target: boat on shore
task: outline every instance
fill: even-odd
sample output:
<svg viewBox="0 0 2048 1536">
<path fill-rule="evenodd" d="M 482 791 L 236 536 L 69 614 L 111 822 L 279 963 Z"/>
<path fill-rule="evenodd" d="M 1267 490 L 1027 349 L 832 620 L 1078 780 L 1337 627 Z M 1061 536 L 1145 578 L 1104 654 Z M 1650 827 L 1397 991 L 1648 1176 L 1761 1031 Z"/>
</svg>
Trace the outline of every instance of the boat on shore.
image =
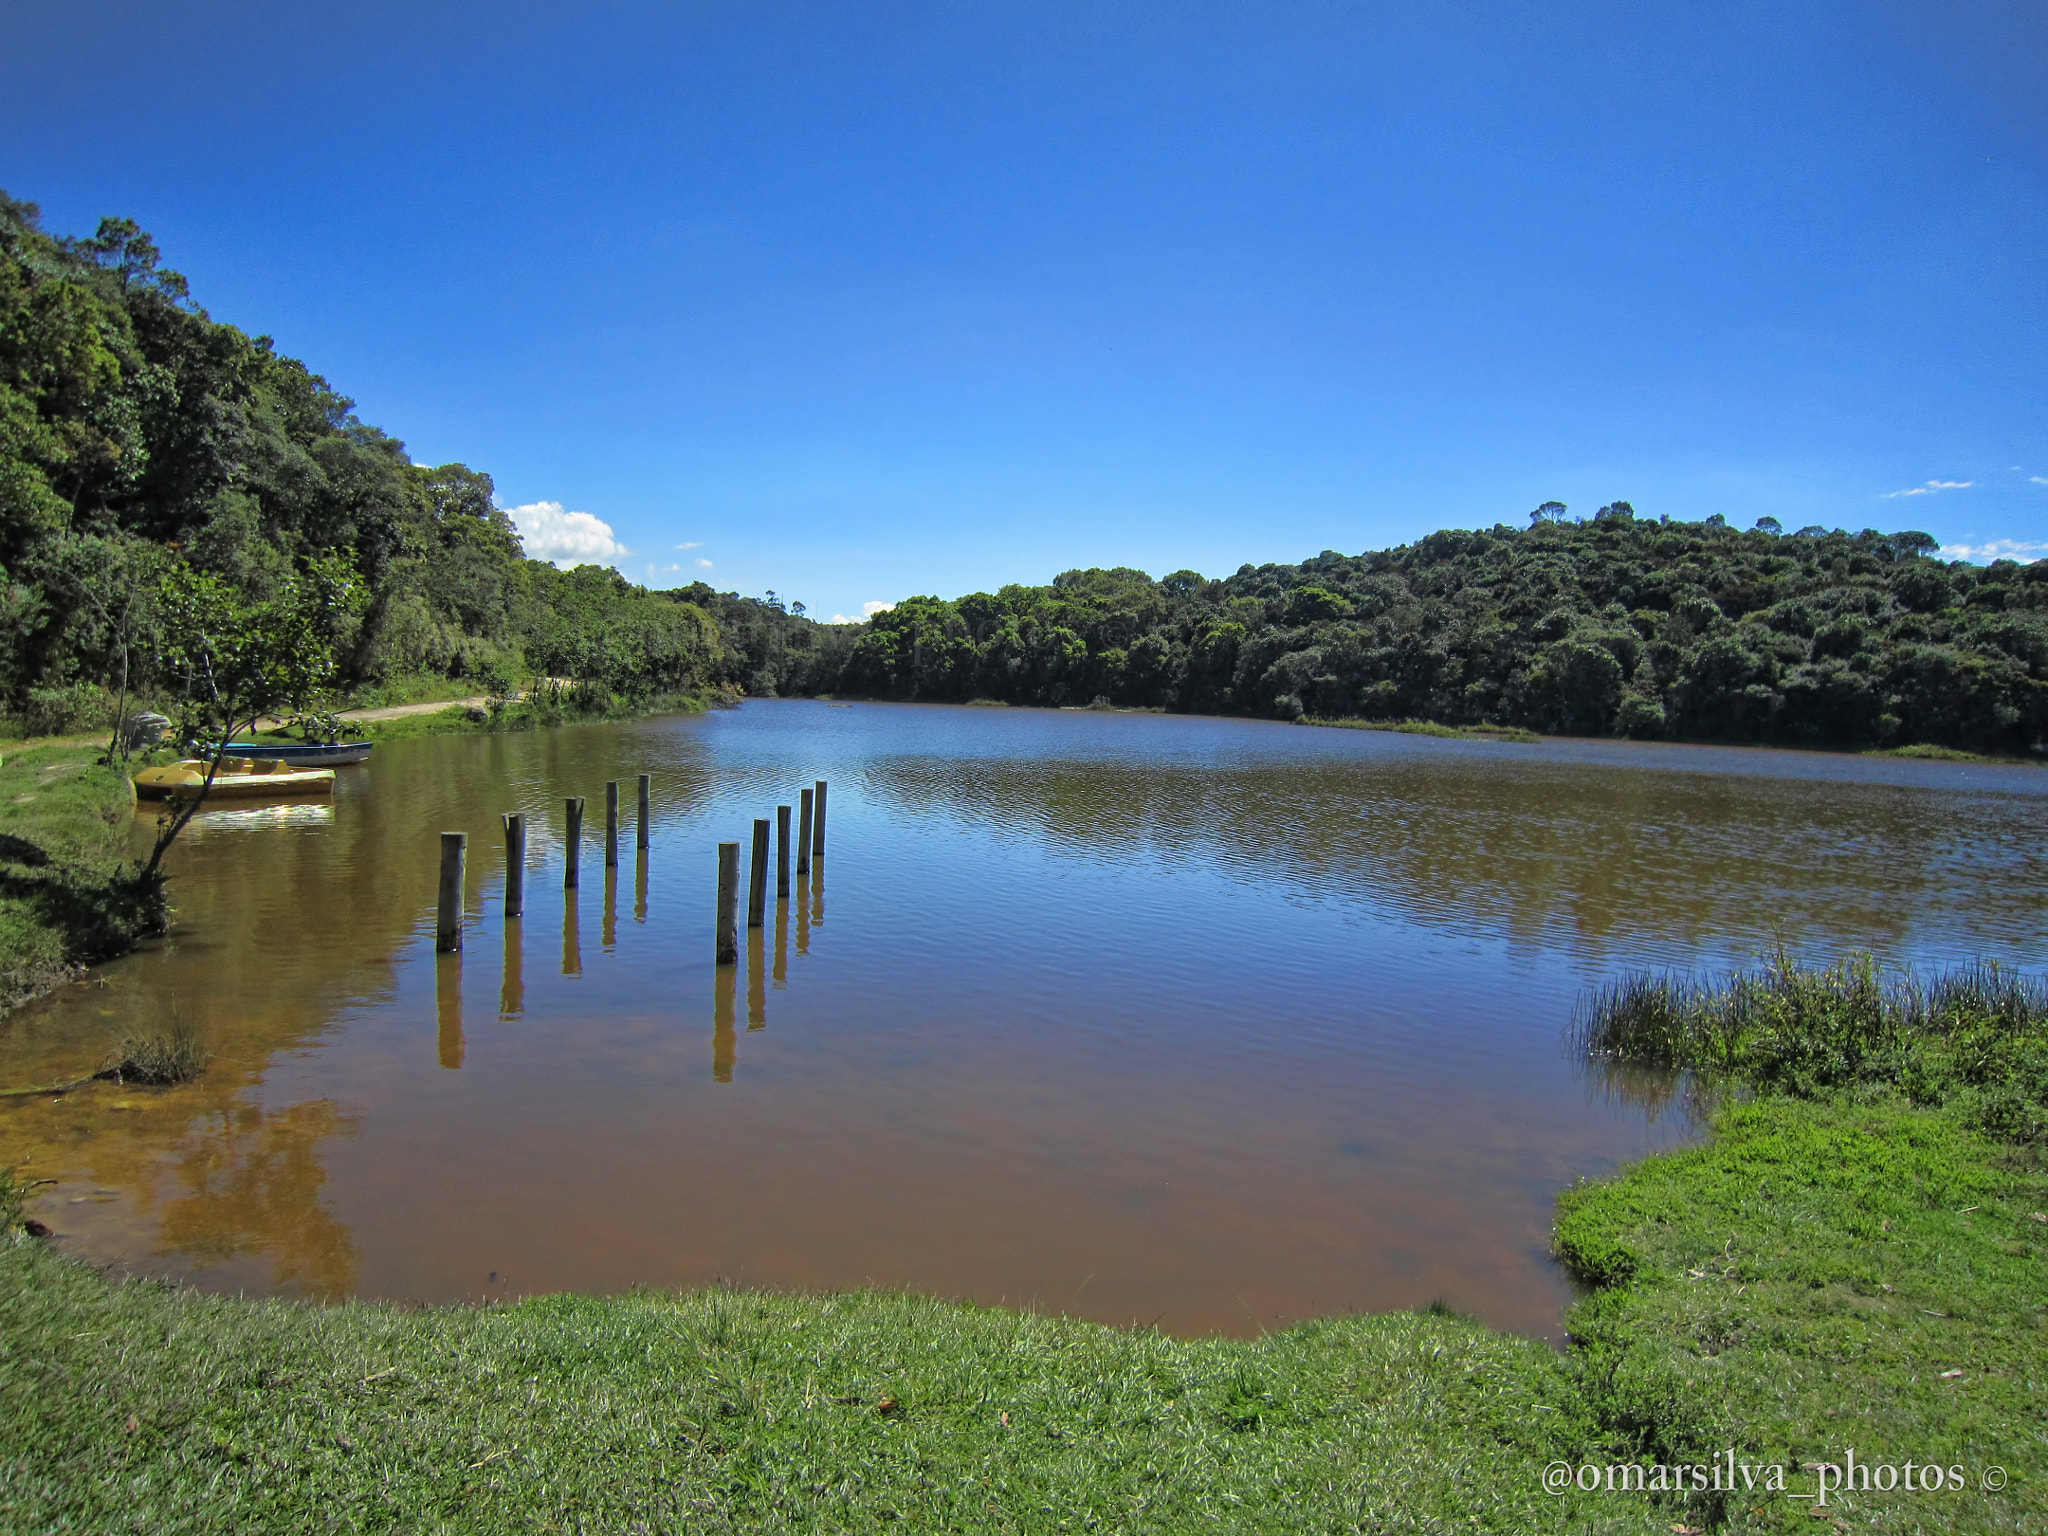
<svg viewBox="0 0 2048 1536">
<path fill-rule="evenodd" d="M 328 768 L 363 762 L 370 756 L 374 743 L 365 741 L 322 744 L 301 744 L 254 742 L 229 742 L 227 749 L 231 754 L 255 759 L 281 760 L 295 767 Z"/>
<path fill-rule="evenodd" d="M 300 769 L 276 758 L 225 758 L 221 762 L 206 793 L 208 799 L 332 795 L 336 776 L 331 769 Z M 144 769 L 134 775 L 137 796 L 147 798 L 194 798 L 206 787 L 208 762 L 190 759 L 169 765 Z"/>
</svg>

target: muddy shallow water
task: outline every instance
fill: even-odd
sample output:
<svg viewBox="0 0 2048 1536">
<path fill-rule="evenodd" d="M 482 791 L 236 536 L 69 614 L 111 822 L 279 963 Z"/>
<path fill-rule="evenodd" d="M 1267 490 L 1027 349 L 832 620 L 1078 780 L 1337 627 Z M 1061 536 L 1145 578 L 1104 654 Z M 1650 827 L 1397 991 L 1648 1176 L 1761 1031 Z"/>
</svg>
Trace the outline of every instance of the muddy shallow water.
<svg viewBox="0 0 2048 1536">
<path fill-rule="evenodd" d="M 1316 1313 L 1446 1300 L 1499 1326 L 1554 1336 L 1570 1288 L 1546 1254 L 1555 1189 L 1692 1134 L 1681 1099 L 1658 1077 L 1617 1080 L 1574 1061 L 1562 1038 L 1582 986 L 1631 966 L 1743 962 L 1777 939 L 1816 959 L 1864 945 L 1896 960 L 2040 959 L 2048 896 L 2048 771 L 1811 755 L 1600 743 L 1490 744 L 1186 717 L 757 700 L 736 711 L 516 735 L 389 742 L 324 805 L 240 808 L 204 815 L 174 857 L 177 935 L 0 1023 L 0 1087 L 55 1080 L 97 1067 L 124 1027 L 180 1012 L 203 1025 L 215 1062 L 197 1085 L 0 1101 L 0 1157 L 46 1179 L 36 1210 L 80 1254 L 225 1290 L 441 1300 L 652 1284 L 895 1285 L 1189 1332 L 1250 1332 Z M 777 904 L 728 970 L 714 966 L 715 849 L 818 777 L 831 780 L 828 856 L 812 884 Z M 470 833 L 467 942 L 459 959 L 431 951 L 438 832 Z M 530 819 L 526 916 L 502 918 L 502 810 Z M 581 890 L 564 900 L 564 795 L 588 798 Z M 623 865 L 608 878 L 601 855 L 604 781 L 625 779 Z M 652 849 L 632 850 L 632 775 L 654 775 Z"/>
</svg>

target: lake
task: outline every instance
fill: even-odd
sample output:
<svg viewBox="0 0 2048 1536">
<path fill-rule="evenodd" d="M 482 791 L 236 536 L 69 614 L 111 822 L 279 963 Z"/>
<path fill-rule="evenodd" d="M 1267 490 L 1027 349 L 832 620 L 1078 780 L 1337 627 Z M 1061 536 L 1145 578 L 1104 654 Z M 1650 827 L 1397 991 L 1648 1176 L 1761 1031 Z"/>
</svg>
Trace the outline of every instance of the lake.
<svg viewBox="0 0 2048 1536">
<path fill-rule="evenodd" d="M 215 1059 L 199 1083 L 166 1091 L 96 1085 L 61 1099 L 0 1100 L 0 1158 L 48 1180 L 36 1209 L 75 1253 L 218 1290 L 439 1301 L 648 1286 L 901 1287 L 1189 1333 L 1252 1333 L 1315 1314 L 1446 1301 L 1497 1326 L 1556 1338 L 1571 1288 L 1547 1254 L 1556 1189 L 1697 1134 L 1680 1087 L 1659 1074 L 1612 1074 L 1573 1058 L 1565 1035 L 1584 986 L 1630 968 L 1743 964 L 1777 941 L 1815 960 L 1863 947 L 1902 963 L 1987 956 L 2039 965 L 2048 896 L 2048 770 L 1573 740 L 1517 745 L 1151 714 L 754 700 L 736 710 L 526 733 L 390 741 L 325 803 L 206 812 L 172 856 L 177 932 L 0 1023 L 0 1087 L 59 1080 L 99 1066 L 124 1028 L 181 1014 L 204 1027 Z M 738 967 L 714 966 L 715 851 L 818 778 L 830 780 L 828 850 L 817 876 L 744 939 Z M 432 953 L 439 832 L 469 833 L 468 929 L 460 957 Z M 526 916 L 503 918 L 501 811 L 529 817 Z M 580 890 L 562 890 L 564 796 L 588 798 Z M 623 867 L 602 866 L 603 784 L 624 779 Z M 653 775 L 652 849 L 634 856 L 632 776 Z"/>
</svg>

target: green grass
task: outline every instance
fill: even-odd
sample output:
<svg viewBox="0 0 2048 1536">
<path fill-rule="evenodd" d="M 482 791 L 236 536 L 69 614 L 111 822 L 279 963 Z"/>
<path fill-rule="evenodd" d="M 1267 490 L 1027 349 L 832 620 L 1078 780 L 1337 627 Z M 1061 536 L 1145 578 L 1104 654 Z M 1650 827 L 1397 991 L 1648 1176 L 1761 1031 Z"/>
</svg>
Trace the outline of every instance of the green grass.
<svg viewBox="0 0 2048 1536">
<path fill-rule="evenodd" d="M 1543 739 L 1537 734 L 1519 727 L 1489 725 L 1452 726 L 1424 720 L 1385 720 L 1307 716 L 1300 716 L 1297 723 L 1314 726 L 1393 732 L 1454 739 L 1506 741 L 1520 743 L 1537 743 Z"/>
<path fill-rule="evenodd" d="M 1566 1516 L 1539 1488 L 1540 1467 L 1590 1438 L 1564 1367 L 1549 1349 L 1443 1315 L 1403 1314 L 1322 1322 L 1253 1341 L 1197 1341 L 885 1292 L 813 1297 L 718 1290 L 410 1311 L 368 1303 L 323 1307 L 200 1296 L 144 1282 L 112 1283 L 24 1237 L 0 1244 L 0 1528 L 118 1532 L 373 1530 L 410 1531 L 1642 1531 L 1665 1528 L 1640 1504 Z"/>
<path fill-rule="evenodd" d="M 2000 760 L 1963 750 L 1928 744 L 1916 744 L 1885 749 L 1875 749 L 1863 755 L 1952 762 L 1982 763 Z"/>
<path fill-rule="evenodd" d="M 117 885 L 132 816 L 132 793 L 123 770 L 101 764 L 102 746 L 58 739 L 33 743 L 0 754 L 0 1008 L 9 1007 L 63 980 L 75 966 L 127 951 L 144 925 L 144 917 Z"/>
<path fill-rule="evenodd" d="M 1569 1191 L 1560 1201 L 1557 1248 L 1577 1273 L 1604 1287 L 1568 1316 L 1589 1411 L 1651 1462 L 1700 1464 L 1732 1446 L 1752 1461 L 1841 1463 L 1850 1448 L 1863 1463 L 1962 1465 L 1971 1485 L 1959 1493 L 1858 1493 L 1829 1500 L 1854 1530 L 1971 1533 L 2048 1530 L 2048 1223 L 2048 1171 L 2031 1151 L 1996 1141 L 1933 1109 L 1776 1097 L 1721 1111 L 1709 1145 L 1649 1159 L 1614 1180 Z M 1718 1500 L 1707 1494 L 1693 1508 L 1745 1530 L 1812 1530 L 1816 1522 L 1788 1498 Z M 1987 1466 L 2005 1468 L 2009 1486 L 1989 1495 L 1976 1485 Z"/>
<path fill-rule="evenodd" d="M 1885 749 L 1874 749 L 1862 755 L 1919 760 L 2006 765 L 2015 764 L 2041 765 L 2048 761 L 2037 751 L 2031 754 L 1983 754 L 1930 744 L 1915 744 Z"/>
</svg>

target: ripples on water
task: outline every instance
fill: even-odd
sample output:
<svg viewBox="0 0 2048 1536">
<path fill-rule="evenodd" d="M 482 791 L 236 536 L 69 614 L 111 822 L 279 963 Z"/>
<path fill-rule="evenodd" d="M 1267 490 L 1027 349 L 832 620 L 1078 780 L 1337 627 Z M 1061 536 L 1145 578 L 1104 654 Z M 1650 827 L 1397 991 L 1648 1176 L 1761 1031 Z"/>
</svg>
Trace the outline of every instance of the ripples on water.
<svg viewBox="0 0 2048 1536">
<path fill-rule="evenodd" d="M 15 1015 L 0 1037 L 6 1085 L 77 1076 L 126 1028 L 180 1007 L 206 1021 L 217 1062 L 198 1086 L 164 1092 L 101 1089 L 0 1107 L 0 1155 L 59 1181 L 40 1209 L 78 1252 L 223 1289 L 444 1299 L 637 1284 L 899 1285 L 1181 1330 L 1245 1332 L 1315 1313 L 1446 1299 L 1499 1325 L 1554 1335 L 1568 1289 L 1545 1254 L 1554 1190 L 1691 1133 L 1667 1078 L 1589 1071 L 1561 1043 L 1580 986 L 1627 966 L 1739 964 L 1777 940 L 1817 959 L 1860 945 L 1905 963 L 1983 955 L 2039 963 L 2048 774 L 2036 769 L 1608 743 L 1493 744 L 1169 716 L 756 701 L 739 711 L 520 735 L 395 741 L 343 777 L 334 804 L 233 808 L 202 817 L 175 858 L 178 937 Z M 831 780 L 826 868 L 747 939 L 738 969 L 712 966 L 715 849 L 818 777 Z M 655 775 L 654 848 L 609 875 L 601 866 L 603 781 Z M 469 832 L 471 928 L 459 960 L 431 954 L 437 833 Z M 502 920 L 499 813 L 529 815 L 527 916 Z M 581 891 L 561 891 L 563 795 L 589 799 Z"/>
</svg>

